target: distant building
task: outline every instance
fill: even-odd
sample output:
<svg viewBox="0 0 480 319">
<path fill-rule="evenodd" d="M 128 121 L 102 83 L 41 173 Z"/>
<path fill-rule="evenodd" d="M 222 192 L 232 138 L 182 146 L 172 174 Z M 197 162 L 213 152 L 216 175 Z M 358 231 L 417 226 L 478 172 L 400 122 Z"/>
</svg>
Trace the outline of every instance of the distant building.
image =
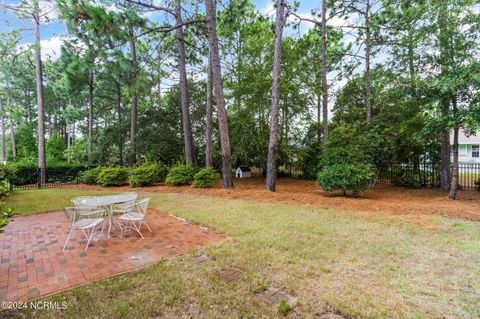
<svg viewBox="0 0 480 319">
<path fill-rule="evenodd" d="M 480 163 L 480 131 L 475 135 L 470 136 L 466 136 L 464 131 L 460 129 L 458 139 L 459 146 L 459 150 L 458 159 L 460 163 Z M 453 145 L 453 131 L 450 136 L 450 144 Z"/>
</svg>

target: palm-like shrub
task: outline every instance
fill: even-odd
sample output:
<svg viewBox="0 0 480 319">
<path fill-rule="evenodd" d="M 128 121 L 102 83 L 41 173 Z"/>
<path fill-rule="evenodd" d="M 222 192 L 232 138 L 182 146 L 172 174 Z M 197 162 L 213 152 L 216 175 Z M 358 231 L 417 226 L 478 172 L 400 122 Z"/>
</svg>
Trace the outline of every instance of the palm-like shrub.
<svg viewBox="0 0 480 319">
<path fill-rule="evenodd" d="M 349 192 L 353 194 L 360 194 L 367 189 L 373 176 L 373 171 L 371 165 L 363 163 L 353 163 L 349 164 L 338 164 L 327 166 L 321 171 L 318 173 L 317 182 L 324 190 L 328 191 L 341 190 L 345 195 Z"/>
<path fill-rule="evenodd" d="M 322 169 L 317 176 L 317 182 L 324 190 L 328 191 L 341 190 L 346 196 L 347 193 L 360 194 L 368 188 L 370 181 L 374 175 L 374 170 L 365 151 L 365 146 L 367 142 L 364 137 L 360 135 L 356 129 L 348 125 L 340 125 L 331 132 L 323 151 L 321 163 Z"/>
<path fill-rule="evenodd" d="M 148 186 L 158 182 L 164 181 L 166 176 L 168 172 L 168 166 L 161 164 L 148 164 L 146 165 L 137 167 L 132 170 L 132 173 L 129 179 L 130 186 L 135 187 L 144 186 Z"/>
<path fill-rule="evenodd" d="M 195 170 L 192 166 L 181 164 L 177 164 L 171 168 L 165 180 L 166 183 L 172 185 L 187 185 L 192 183 L 194 179 L 195 174 Z"/>
<path fill-rule="evenodd" d="M 96 180 L 97 184 L 103 186 L 119 186 L 123 185 L 127 182 L 129 173 L 127 169 L 119 167 L 112 167 L 108 168 L 103 168 L 100 172 Z"/>
<path fill-rule="evenodd" d="M 195 174 L 194 178 L 193 187 L 200 188 L 210 188 L 214 186 L 220 177 L 219 173 L 212 168 L 209 167 L 201 169 L 198 173 Z"/>
<path fill-rule="evenodd" d="M 97 178 L 103 168 L 102 167 L 98 167 L 96 168 L 90 169 L 79 173 L 79 180 L 81 183 L 88 184 L 96 184 L 97 182 Z"/>
</svg>

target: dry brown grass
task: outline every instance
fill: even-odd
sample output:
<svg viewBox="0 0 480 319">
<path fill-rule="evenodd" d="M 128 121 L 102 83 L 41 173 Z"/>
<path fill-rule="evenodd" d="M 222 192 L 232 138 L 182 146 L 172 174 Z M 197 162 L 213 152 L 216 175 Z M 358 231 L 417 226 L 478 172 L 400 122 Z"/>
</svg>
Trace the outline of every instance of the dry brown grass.
<svg viewBox="0 0 480 319">
<path fill-rule="evenodd" d="M 351 318 L 480 318 L 480 289 L 478 259 L 480 255 L 480 228 L 478 222 L 429 216 L 436 229 L 423 228 L 395 216 L 384 215 L 364 216 L 338 209 L 322 209 L 300 205 L 263 203 L 187 194 L 144 194 L 152 197 L 152 206 L 199 223 L 207 225 L 225 233 L 229 239 L 203 249 L 213 259 L 204 264 L 192 265 L 186 257 L 159 263 L 144 270 L 83 287 L 49 298 L 49 300 L 68 301 L 68 310 L 54 313 L 56 317 L 122 318 L 127 317 L 207 318 L 272 317 L 278 316 L 275 307 L 262 305 L 254 297 L 255 292 L 270 285 L 284 289 L 298 298 L 299 304 L 288 316 L 307 318 L 328 310 Z M 241 280 L 226 283 L 219 280 L 214 273 L 227 266 L 234 266 L 245 270 L 246 274 Z M 52 312 L 39 311 L 26 314 L 37 317 L 52 317 Z"/>
</svg>

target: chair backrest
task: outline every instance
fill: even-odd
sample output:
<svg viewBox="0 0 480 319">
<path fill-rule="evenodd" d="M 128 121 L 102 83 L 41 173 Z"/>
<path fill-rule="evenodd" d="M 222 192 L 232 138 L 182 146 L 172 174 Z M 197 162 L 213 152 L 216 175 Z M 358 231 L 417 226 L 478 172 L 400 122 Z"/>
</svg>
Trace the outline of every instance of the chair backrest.
<svg viewBox="0 0 480 319">
<path fill-rule="evenodd" d="M 120 195 L 128 195 L 134 197 L 135 201 L 137 199 L 138 195 L 137 193 L 133 192 L 125 192 Z"/>
<path fill-rule="evenodd" d="M 146 198 L 141 200 L 140 200 L 136 202 L 136 206 L 138 210 L 138 212 L 144 215 L 146 215 L 150 198 Z"/>
<path fill-rule="evenodd" d="M 88 218 L 89 219 L 97 219 L 102 218 L 106 210 L 102 209 L 98 209 L 95 207 L 88 207 L 84 206 L 82 207 L 67 207 L 64 209 L 70 221 L 73 223 L 79 220 Z"/>
</svg>

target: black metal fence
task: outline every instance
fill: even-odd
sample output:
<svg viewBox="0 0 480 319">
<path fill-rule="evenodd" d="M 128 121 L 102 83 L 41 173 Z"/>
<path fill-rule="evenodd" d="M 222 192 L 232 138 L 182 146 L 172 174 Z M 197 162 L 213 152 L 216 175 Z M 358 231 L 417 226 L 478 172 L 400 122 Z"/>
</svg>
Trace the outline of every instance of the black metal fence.
<svg viewBox="0 0 480 319">
<path fill-rule="evenodd" d="M 279 166 L 277 170 L 277 176 L 280 177 L 300 178 L 303 178 L 303 171 L 299 168 L 295 166 Z"/>
<path fill-rule="evenodd" d="M 437 163 L 422 163 L 418 164 L 410 163 L 406 163 L 402 164 L 391 164 L 383 166 L 377 168 L 377 183 L 382 184 L 389 184 L 397 186 L 418 187 L 438 187 L 440 183 L 440 165 Z M 459 163 L 459 182 L 458 182 L 460 189 L 480 189 L 480 163 Z"/>
<path fill-rule="evenodd" d="M 11 190 L 33 189 L 38 188 L 52 188 L 67 185 L 79 183 L 79 173 L 89 168 L 80 166 L 71 166 L 69 167 L 48 167 L 45 169 L 41 169 L 33 167 L 23 167 L 17 168 L 12 172 L 7 181 Z M 43 171 L 45 174 L 45 179 L 43 182 L 41 178 Z"/>
</svg>

